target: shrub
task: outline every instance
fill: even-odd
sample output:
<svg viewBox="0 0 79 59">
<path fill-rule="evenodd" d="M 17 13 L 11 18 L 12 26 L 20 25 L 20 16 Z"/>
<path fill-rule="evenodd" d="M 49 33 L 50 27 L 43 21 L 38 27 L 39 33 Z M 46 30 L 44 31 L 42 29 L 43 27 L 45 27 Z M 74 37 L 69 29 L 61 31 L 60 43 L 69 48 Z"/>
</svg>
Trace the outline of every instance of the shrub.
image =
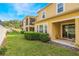
<svg viewBox="0 0 79 59">
<path fill-rule="evenodd" d="M 25 34 L 25 38 L 28 40 L 39 40 L 43 42 L 46 42 L 50 40 L 49 37 L 49 35 L 45 33 L 32 32 L 26 32 Z"/>
<path fill-rule="evenodd" d="M 22 30 L 20 33 L 23 34 L 26 32 Z"/>
<path fill-rule="evenodd" d="M 42 42 L 46 42 L 50 40 L 49 35 L 45 33 L 41 33 L 40 38 L 40 39 Z"/>
<path fill-rule="evenodd" d="M 25 38 L 29 40 L 38 40 L 39 38 L 39 36 L 40 34 L 36 32 L 26 32 L 25 34 Z"/>
<path fill-rule="evenodd" d="M 4 55 L 7 50 L 6 47 L 0 47 L 0 55 Z"/>
</svg>

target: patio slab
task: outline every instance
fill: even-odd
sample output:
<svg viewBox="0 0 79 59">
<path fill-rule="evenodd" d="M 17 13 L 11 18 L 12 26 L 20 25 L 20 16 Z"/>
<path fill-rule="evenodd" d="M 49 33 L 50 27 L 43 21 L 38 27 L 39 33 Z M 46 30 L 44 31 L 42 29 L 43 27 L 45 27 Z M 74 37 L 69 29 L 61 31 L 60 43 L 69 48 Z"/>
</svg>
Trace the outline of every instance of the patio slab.
<svg viewBox="0 0 79 59">
<path fill-rule="evenodd" d="M 71 48 L 72 49 L 79 50 L 79 47 L 75 46 L 74 42 L 73 42 L 66 40 L 61 40 L 57 39 L 59 40 L 51 40 L 52 43 L 56 43 L 66 48 Z"/>
</svg>

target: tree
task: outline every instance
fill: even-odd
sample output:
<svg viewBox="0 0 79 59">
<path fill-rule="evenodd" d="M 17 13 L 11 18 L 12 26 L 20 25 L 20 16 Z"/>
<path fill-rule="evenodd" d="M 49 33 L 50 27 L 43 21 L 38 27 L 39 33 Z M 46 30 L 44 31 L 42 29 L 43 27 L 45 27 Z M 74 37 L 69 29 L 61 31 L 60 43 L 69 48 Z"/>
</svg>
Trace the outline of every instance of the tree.
<svg viewBox="0 0 79 59">
<path fill-rule="evenodd" d="M 3 21 L 3 25 L 6 27 L 11 27 L 16 28 L 20 28 L 20 21 L 18 20 L 10 20 L 8 21 Z"/>
</svg>

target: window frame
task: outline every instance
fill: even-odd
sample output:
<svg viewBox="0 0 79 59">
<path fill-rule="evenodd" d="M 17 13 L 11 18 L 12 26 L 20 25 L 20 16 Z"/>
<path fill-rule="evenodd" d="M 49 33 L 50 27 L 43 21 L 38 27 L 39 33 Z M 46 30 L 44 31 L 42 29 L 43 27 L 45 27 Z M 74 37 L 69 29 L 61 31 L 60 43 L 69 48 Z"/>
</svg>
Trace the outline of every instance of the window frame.
<svg viewBox="0 0 79 59">
<path fill-rule="evenodd" d="M 43 27 L 44 27 L 43 32 L 46 33 L 48 33 L 48 27 L 47 24 L 44 24 Z M 45 28 L 46 25 L 47 28 Z M 47 31 L 47 32 L 46 32 L 46 31 Z"/>
<path fill-rule="evenodd" d="M 39 32 L 42 32 L 43 34 L 43 27 L 44 27 L 42 23 L 40 26 L 39 24 Z"/>
<path fill-rule="evenodd" d="M 41 16 L 42 19 L 45 19 L 46 18 L 46 11 L 42 11 L 42 15 Z M 43 15 L 45 15 L 45 17 L 43 18 Z M 44 14 L 43 14 L 44 13 Z"/>
<path fill-rule="evenodd" d="M 58 4 L 59 4 L 61 3 L 56 3 L 56 14 L 60 14 L 64 12 L 65 10 L 65 4 L 63 2 L 63 11 L 62 12 L 58 12 Z"/>
<path fill-rule="evenodd" d="M 37 25 L 36 28 L 36 32 L 39 32 L 39 25 Z"/>
<path fill-rule="evenodd" d="M 38 25 L 36 27 L 37 30 L 36 30 L 36 32 L 48 33 L 48 24 L 40 24 L 40 25 Z M 47 26 L 47 29 L 44 27 Z M 42 28 L 41 30 L 40 28 Z M 42 27 L 39 27 L 42 26 Z M 45 30 L 47 30 L 45 31 Z M 47 32 L 46 31 L 47 31 Z"/>
</svg>

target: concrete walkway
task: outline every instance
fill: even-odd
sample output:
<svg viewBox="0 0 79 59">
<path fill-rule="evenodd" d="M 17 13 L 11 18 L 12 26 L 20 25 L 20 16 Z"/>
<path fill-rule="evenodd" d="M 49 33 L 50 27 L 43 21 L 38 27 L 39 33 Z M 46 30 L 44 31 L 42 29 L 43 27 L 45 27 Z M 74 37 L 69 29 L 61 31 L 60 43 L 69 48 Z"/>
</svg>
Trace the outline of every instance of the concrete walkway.
<svg viewBox="0 0 79 59">
<path fill-rule="evenodd" d="M 79 50 L 79 47 L 75 46 L 74 42 L 73 42 L 66 40 L 52 40 L 52 42 L 57 43 L 65 47 L 69 47 L 74 49 L 74 48 Z"/>
<path fill-rule="evenodd" d="M 62 40 L 58 39 L 60 40 L 51 40 L 54 42 L 58 43 L 69 46 L 74 47 L 75 47 L 74 42 L 73 42 L 66 40 Z"/>
<path fill-rule="evenodd" d="M 5 38 L 7 31 L 6 27 L 5 29 L 1 24 L 0 27 L 0 47 L 3 42 Z"/>
</svg>

